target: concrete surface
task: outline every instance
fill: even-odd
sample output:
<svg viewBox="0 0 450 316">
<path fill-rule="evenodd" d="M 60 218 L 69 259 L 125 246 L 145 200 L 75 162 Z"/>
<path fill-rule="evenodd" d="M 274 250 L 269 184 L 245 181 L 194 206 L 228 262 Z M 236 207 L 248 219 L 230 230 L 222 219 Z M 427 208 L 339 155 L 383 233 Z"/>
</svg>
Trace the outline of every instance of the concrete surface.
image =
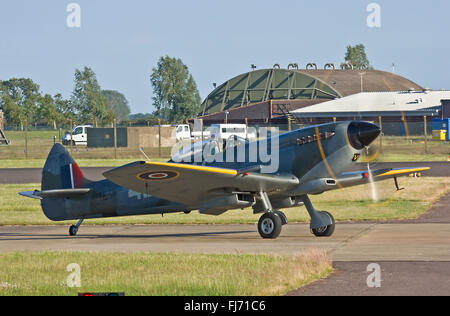
<svg viewBox="0 0 450 316">
<path fill-rule="evenodd" d="M 429 223 L 411 224 L 372 224 L 337 224 L 335 234 L 328 238 L 316 238 L 310 233 L 308 224 L 289 224 L 285 226 L 279 238 L 275 240 L 265 240 L 260 237 L 255 225 L 127 225 L 105 226 L 81 226 L 77 236 L 68 236 L 68 226 L 0 226 L 0 252 L 24 250 L 31 251 L 56 250 L 128 252 L 139 251 L 205 253 L 246 253 L 291 254 L 299 253 L 309 248 L 326 249 L 333 261 L 450 261 L 450 224 L 433 224 Z"/>
</svg>

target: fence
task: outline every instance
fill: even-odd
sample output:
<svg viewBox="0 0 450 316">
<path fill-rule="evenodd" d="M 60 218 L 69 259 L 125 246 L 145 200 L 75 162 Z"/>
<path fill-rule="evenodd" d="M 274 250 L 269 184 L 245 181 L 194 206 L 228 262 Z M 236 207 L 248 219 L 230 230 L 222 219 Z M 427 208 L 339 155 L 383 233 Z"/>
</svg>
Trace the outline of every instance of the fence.
<svg viewBox="0 0 450 316">
<path fill-rule="evenodd" d="M 450 155 L 450 141 L 434 137 L 432 124 L 428 122 L 386 122 L 382 119 L 382 134 L 371 146 L 371 150 L 379 154 L 378 159 L 386 161 L 415 161 L 448 160 Z M 175 127 L 169 126 L 157 126 L 149 127 L 145 125 L 141 127 L 127 127 L 127 145 L 121 148 L 118 142 L 114 147 L 114 141 L 110 142 L 109 147 L 73 146 L 68 147 L 76 159 L 120 159 L 141 160 L 145 158 L 141 152 L 141 148 L 152 159 L 170 159 L 172 147 L 175 143 Z M 0 159 L 13 160 L 18 159 L 44 159 L 55 142 L 60 142 L 65 131 L 63 129 L 53 130 L 47 127 L 46 129 L 29 126 L 24 131 L 5 128 L 6 137 L 11 141 L 10 146 L 0 146 Z M 307 126 L 307 124 L 296 124 L 292 121 L 287 124 L 271 125 L 283 133 Z M 249 125 L 258 131 L 264 124 L 258 125 Z M 0 169 L 2 164 L 0 160 Z"/>
</svg>

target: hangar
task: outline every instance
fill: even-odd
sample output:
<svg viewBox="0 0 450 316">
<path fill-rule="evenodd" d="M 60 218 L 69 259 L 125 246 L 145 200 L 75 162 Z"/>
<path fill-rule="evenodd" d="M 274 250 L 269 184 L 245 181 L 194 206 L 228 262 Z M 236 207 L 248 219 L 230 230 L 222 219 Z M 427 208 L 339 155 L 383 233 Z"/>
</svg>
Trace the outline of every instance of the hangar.
<svg viewBox="0 0 450 316">
<path fill-rule="evenodd" d="M 378 120 L 378 116 L 386 117 L 387 122 L 403 122 L 406 118 L 412 122 L 423 122 L 424 115 L 429 120 L 442 114 L 441 100 L 450 100 L 450 91 L 432 91 L 423 87 L 408 79 L 393 73 L 370 69 L 354 69 L 350 66 L 338 69 L 332 64 L 325 65 L 324 69 L 318 69 L 316 64 L 308 64 L 306 69 L 299 69 L 298 64 L 291 64 L 284 70 L 277 63 L 273 68 L 256 70 L 239 75 L 217 86 L 203 101 L 199 115 L 206 126 L 215 123 L 243 123 L 246 119 L 250 125 L 285 125 L 292 121 L 298 124 L 306 124 L 328 122 L 332 120 L 362 119 L 369 120 Z"/>
</svg>

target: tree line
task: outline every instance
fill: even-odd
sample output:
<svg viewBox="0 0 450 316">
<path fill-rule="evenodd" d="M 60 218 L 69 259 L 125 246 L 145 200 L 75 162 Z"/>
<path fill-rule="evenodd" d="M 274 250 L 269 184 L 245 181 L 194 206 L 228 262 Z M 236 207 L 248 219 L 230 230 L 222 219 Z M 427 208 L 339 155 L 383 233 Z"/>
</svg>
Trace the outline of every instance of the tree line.
<svg viewBox="0 0 450 316">
<path fill-rule="evenodd" d="M 82 70 L 76 69 L 74 76 L 74 88 L 71 97 L 65 100 L 61 94 L 51 95 L 47 93 L 42 93 L 38 84 L 29 78 L 12 78 L 8 80 L 0 81 L 0 107 L 4 112 L 6 121 L 11 125 L 23 126 L 25 123 L 30 124 L 35 123 L 51 125 L 55 130 L 59 126 L 68 126 L 70 121 L 82 123 L 91 123 L 97 126 L 110 123 L 115 119 L 120 120 L 127 120 L 130 113 L 128 102 L 123 94 L 114 90 L 102 90 L 92 69 L 85 66 Z"/>
<path fill-rule="evenodd" d="M 70 122 L 81 124 L 91 123 L 95 126 L 106 126 L 115 120 L 126 123 L 131 120 L 149 122 L 153 123 L 158 122 L 171 123 L 180 122 L 195 116 L 199 112 L 201 99 L 196 84 L 186 65 L 179 59 L 166 56 L 160 58 L 149 79 L 153 88 L 153 105 L 156 110 L 152 113 L 130 115 L 131 111 L 126 98 L 123 94 L 115 90 L 102 90 L 99 84 L 95 72 L 90 68 L 76 69 L 74 75 L 74 87 L 70 98 L 66 99 L 60 94 L 51 95 L 41 91 L 39 85 L 29 78 L 16 78 L 0 81 L 0 107 L 4 113 L 7 124 L 19 126 L 23 128 L 24 124 L 45 124 L 55 129 L 59 126 L 69 126 Z"/>
</svg>

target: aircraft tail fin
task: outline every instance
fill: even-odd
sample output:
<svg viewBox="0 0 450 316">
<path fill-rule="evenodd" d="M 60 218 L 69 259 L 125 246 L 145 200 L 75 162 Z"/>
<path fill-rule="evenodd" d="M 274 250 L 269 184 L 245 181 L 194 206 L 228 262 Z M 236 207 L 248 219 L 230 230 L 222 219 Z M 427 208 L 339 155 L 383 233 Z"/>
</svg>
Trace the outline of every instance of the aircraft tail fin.
<svg viewBox="0 0 450 316">
<path fill-rule="evenodd" d="M 74 189 L 85 188 L 87 184 L 91 182 L 91 181 L 85 178 L 80 168 L 63 145 L 57 143 L 52 148 L 48 156 L 42 172 L 42 191 L 62 189 Z"/>
</svg>

